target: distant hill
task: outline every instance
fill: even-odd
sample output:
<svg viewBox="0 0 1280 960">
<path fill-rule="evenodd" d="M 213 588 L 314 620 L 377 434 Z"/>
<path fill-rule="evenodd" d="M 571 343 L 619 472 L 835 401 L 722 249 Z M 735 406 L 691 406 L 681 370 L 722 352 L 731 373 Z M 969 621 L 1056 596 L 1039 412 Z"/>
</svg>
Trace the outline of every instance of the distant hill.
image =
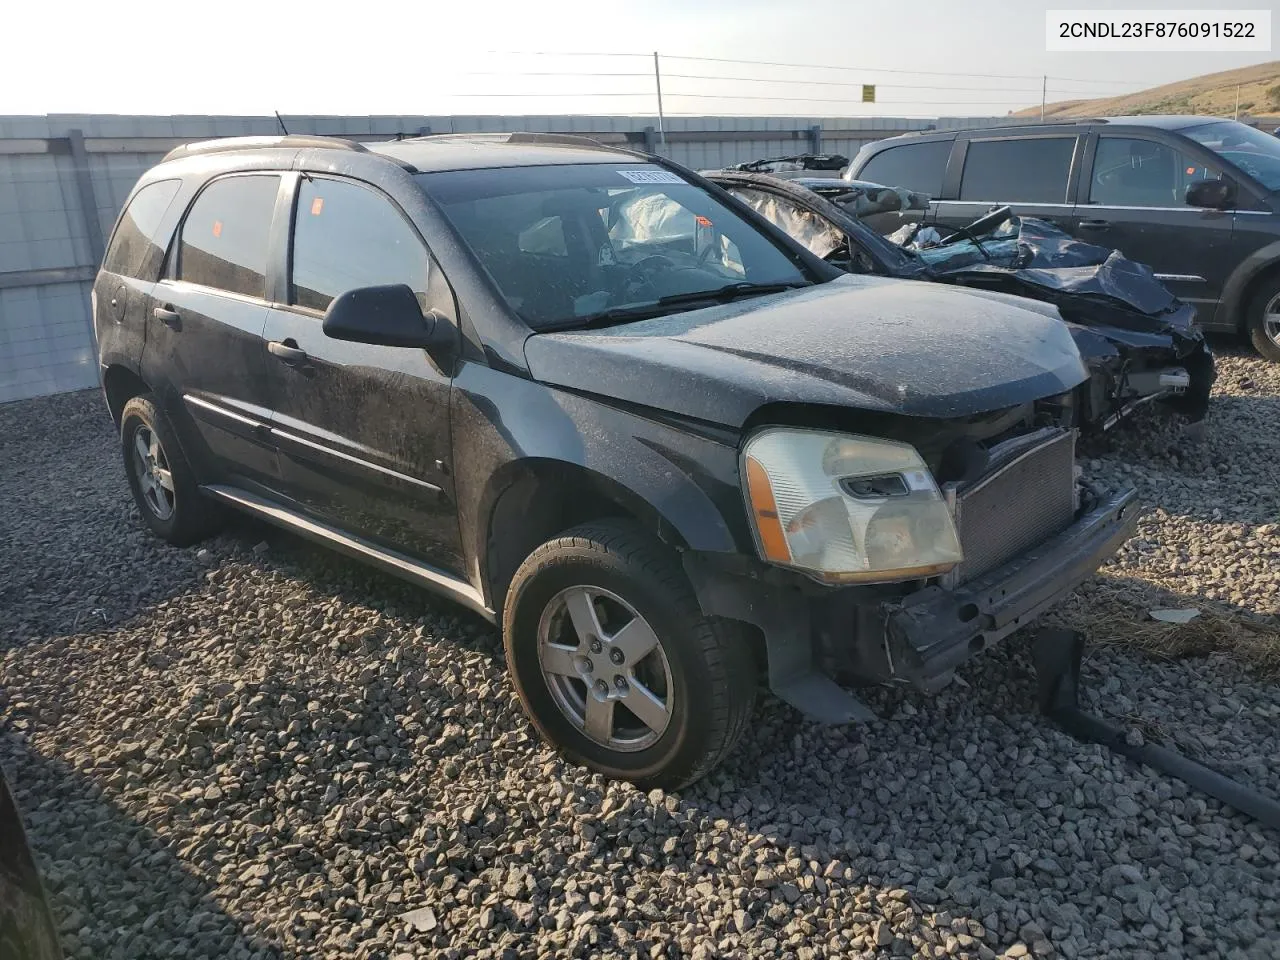
<svg viewBox="0 0 1280 960">
<path fill-rule="evenodd" d="M 1231 116 L 1235 110 L 1238 85 L 1240 115 L 1280 122 L 1280 60 L 1268 63 L 1196 77 L 1120 96 L 1095 99 L 1062 101 L 1046 104 L 1045 119 L 1066 119 L 1083 117 L 1149 114 L 1189 114 Z M 1020 117 L 1039 117 L 1041 109 L 1037 106 L 1014 113 Z"/>
</svg>

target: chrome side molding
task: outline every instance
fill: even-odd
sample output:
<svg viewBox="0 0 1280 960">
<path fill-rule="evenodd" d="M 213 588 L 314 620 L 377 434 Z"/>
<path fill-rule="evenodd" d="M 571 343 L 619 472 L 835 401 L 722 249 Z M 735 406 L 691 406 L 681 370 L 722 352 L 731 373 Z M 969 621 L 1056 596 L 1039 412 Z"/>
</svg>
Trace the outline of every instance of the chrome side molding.
<svg viewBox="0 0 1280 960">
<path fill-rule="evenodd" d="M 300 514 L 280 505 L 235 487 L 217 484 L 201 486 L 202 492 L 238 509 L 259 517 L 275 525 L 298 534 L 444 596 L 469 608 L 493 624 L 497 622 L 497 614 L 487 606 L 480 592 L 469 583 L 453 575 Z"/>
</svg>

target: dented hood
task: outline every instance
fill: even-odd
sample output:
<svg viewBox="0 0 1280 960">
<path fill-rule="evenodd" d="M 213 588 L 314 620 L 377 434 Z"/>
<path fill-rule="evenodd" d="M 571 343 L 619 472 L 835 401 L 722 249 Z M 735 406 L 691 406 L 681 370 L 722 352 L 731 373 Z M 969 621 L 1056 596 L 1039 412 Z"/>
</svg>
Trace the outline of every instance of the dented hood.
<svg viewBox="0 0 1280 960">
<path fill-rule="evenodd" d="M 825 404 L 927 417 L 959 417 L 990 411 L 1064 392 L 1086 379 L 1086 372 L 1068 329 L 1053 306 L 1001 294 L 922 282 L 847 275 L 813 287 L 599 329 L 535 334 L 525 342 L 526 357 L 532 376 L 542 382 L 729 426 L 741 426 L 756 408 L 773 401 Z"/>
</svg>

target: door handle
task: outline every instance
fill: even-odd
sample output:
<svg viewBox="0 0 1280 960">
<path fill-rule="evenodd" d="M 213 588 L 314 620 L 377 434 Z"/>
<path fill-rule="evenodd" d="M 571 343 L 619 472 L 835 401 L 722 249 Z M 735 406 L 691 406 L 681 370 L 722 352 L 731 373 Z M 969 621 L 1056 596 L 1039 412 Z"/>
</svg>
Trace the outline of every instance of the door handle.
<svg viewBox="0 0 1280 960">
<path fill-rule="evenodd" d="M 174 329 L 180 329 L 180 315 L 173 309 L 171 305 L 158 306 L 153 309 L 153 316 L 168 326 Z"/>
<path fill-rule="evenodd" d="M 290 366 L 299 367 L 307 365 L 309 360 L 308 354 L 296 345 L 296 341 L 291 338 L 282 341 L 269 341 L 267 345 L 270 353 L 278 359 Z"/>
<path fill-rule="evenodd" d="M 1110 224 L 1108 221 L 1097 219 L 1082 219 L 1078 225 L 1081 230 L 1093 230 L 1097 231 L 1109 229 Z"/>
</svg>

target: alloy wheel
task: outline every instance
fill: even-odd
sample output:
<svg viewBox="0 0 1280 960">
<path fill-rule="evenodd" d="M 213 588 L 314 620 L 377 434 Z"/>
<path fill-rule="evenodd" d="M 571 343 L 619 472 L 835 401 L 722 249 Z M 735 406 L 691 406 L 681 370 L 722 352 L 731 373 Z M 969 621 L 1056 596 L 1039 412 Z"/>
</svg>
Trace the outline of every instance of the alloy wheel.
<svg viewBox="0 0 1280 960">
<path fill-rule="evenodd" d="M 144 424 L 139 426 L 134 434 L 133 447 L 136 474 L 145 504 L 158 519 L 167 520 L 173 513 L 175 505 L 175 492 L 172 474 L 166 454 L 154 430 Z"/>
<path fill-rule="evenodd" d="M 545 607 L 538 627 L 538 655 L 543 676 L 558 707 L 575 727 L 595 742 L 610 749 L 630 752 L 642 750 L 656 743 L 670 724 L 674 690 L 669 662 L 656 632 L 630 603 L 606 589 L 590 586 L 573 586 L 557 593 Z"/>
<path fill-rule="evenodd" d="M 1280 346 L 1280 293 L 1276 293 L 1265 306 L 1263 312 L 1263 330 L 1268 339 L 1279 348 Z"/>
</svg>

